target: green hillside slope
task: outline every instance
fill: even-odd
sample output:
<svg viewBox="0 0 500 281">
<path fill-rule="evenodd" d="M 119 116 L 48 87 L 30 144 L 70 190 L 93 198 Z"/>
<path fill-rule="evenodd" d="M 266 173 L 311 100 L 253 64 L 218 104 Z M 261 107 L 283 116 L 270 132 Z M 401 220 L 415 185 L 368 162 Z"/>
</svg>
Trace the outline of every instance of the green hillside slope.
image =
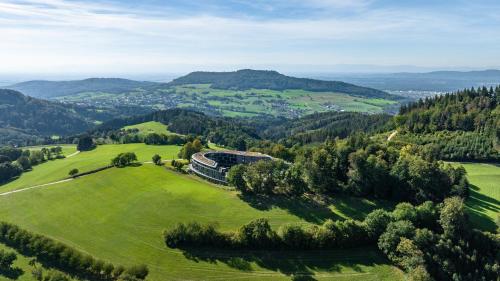
<svg viewBox="0 0 500 281">
<path fill-rule="evenodd" d="M 50 98 L 71 95 L 86 92 L 95 92 L 118 93 L 129 92 L 135 89 L 143 87 L 147 87 L 157 84 L 153 82 L 136 81 L 118 78 L 89 78 L 84 80 L 64 81 L 50 81 L 40 80 L 28 81 L 15 84 L 8 87 L 10 89 L 16 90 L 30 96 L 44 98 Z"/>
<path fill-rule="evenodd" d="M 397 97 L 375 89 L 357 86 L 352 84 L 336 81 L 326 81 L 303 78 L 297 78 L 284 75 L 274 71 L 269 71 L 245 69 L 232 72 L 194 72 L 182 77 L 175 79 L 168 84 L 173 85 L 198 84 L 211 84 L 211 87 L 217 89 L 234 89 L 238 90 L 259 89 L 281 90 L 292 89 L 297 89 L 315 92 L 336 92 L 350 94 L 362 97 L 393 99 Z"/>
<path fill-rule="evenodd" d="M 244 223 L 259 217 L 269 218 L 273 226 L 288 222 L 306 222 L 316 216 L 320 221 L 343 214 L 334 209 L 328 210 L 321 207 L 306 208 L 305 203 L 291 202 L 256 208 L 239 199 L 235 192 L 223 190 L 196 178 L 178 174 L 150 164 L 145 164 L 139 167 L 114 168 L 69 182 L 0 197 L 0 217 L 30 230 L 47 235 L 100 258 L 123 264 L 146 263 L 151 271 L 148 280 L 156 281 L 177 279 L 202 280 L 226 280 L 230 279 L 259 280 L 290 280 L 292 275 L 303 275 L 322 280 L 402 280 L 402 273 L 388 264 L 376 250 L 370 248 L 313 252 L 230 252 L 199 249 L 194 256 L 185 255 L 180 251 L 167 248 L 162 239 L 162 231 L 178 222 L 194 220 L 204 222 L 219 221 L 222 229 L 232 230 Z M 339 202 L 338 209 L 342 210 L 343 203 Z"/>
</svg>

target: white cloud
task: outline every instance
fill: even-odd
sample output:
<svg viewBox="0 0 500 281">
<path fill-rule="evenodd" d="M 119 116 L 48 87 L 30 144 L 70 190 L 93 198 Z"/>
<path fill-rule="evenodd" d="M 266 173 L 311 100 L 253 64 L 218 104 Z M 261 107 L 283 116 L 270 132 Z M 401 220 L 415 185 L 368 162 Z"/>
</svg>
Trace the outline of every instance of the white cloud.
<svg viewBox="0 0 500 281">
<path fill-rule="evenodd" d="M 308 0 L 305 4 L 328 8 L 362 8 L 353 16 L 325 17 L 314 19 L 263 19 L 236 18 L 208 15 L 175 16 L 171 14 L 128 9 L 111 5 L 58 0 L 30 0 L 25 2 L 7 1 L 0 3 L 0 32 L 2 39 L 0 43 L 0 72 L 33 70 L 37 71 L 76 70 L 126 70 L 135 71 L 139 69 L 156 71 L 183 65 L 202 67 L 218 65 L 272 65 L 287 64 L 292 60 L 297 64 L 377 63 L 428 64 L 433 63 L 417 56 L 419 49 L 409 44 L 436 44 L 440 40 L 447 40 L 451 43 L 458 42 L 463 38 L 476 35 L 478 31 L 467 23 L 467 19 L 425 11 L 398 9 L 364 9 L 370 5 L 370 1 Z M 482 30 L 492 38 L 500 36 L 500 30 Z M 458 58 L 463 63 L 468 63 L 468 59 Z M 397 50 L 389 50 L 392 42 Z M 473 38 L 480 43 L 481 38 Z"/>
</svg>

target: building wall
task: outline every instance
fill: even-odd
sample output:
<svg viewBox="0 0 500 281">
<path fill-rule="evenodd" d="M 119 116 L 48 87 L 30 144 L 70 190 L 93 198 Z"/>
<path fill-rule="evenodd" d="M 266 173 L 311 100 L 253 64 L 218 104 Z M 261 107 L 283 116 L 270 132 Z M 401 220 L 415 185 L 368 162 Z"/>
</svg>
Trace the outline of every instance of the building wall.
<svg viewBox="0 0 500 281">
<path fill-rule="evenodd" d="M 198 161 L 192 156 L 190 168 L 197 174 L 210 180 L 220 183 L 227 184 L 226 175 L 226 171 L 231 167 L 237 164 L 247 164 L 255 162 L 261 160 L 271 160 L 271 158 L 266 156 L 257 156 L 243 155 L 227 153 L 214 152 L 214 153 L 209 152 L 204 156 L 217 162 L 217 167 L 215 168 L 206 165 Z"/>
</svg>

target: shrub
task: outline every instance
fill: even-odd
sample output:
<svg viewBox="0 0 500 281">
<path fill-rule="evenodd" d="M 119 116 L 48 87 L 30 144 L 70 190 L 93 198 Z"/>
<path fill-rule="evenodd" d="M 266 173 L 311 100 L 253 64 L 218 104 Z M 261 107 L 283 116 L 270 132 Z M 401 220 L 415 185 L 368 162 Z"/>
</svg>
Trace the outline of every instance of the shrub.
<svg viewBox="0 0 500 281">
<path fill-rule="evenodd" d="M 124 167 L 129 165 L 135 161 L 137 161 L 137 157 L 135 153 L 131 152 L 127 152 L 125 153 L 121 153 L 114 158 L 113 158 L 111 162 L 112 164 L 113 165 L 117 167 Z"/>
<path fill-rule="evenodd" d="M 75 168 L 73 169 L 71 169 L 68 174 L 72 177 L 78 174 L 79 172 L 79 170 Z"/>
</svg>

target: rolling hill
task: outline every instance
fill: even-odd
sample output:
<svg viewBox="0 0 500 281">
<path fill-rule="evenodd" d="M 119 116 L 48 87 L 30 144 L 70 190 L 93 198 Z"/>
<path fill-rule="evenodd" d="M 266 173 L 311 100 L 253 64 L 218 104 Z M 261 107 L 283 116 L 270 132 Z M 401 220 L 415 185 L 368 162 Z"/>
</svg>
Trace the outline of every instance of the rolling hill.
<svg viewBox="0 0 500 281">
<path fill-rule="evenodd" d="M 89 130 L 97 124 L 114 118 L 148 113 L 150 110 L 138 107 L 118 106 L 110 108 L 105 108 L 81 105 L 65 104 L 54 101 L 49 101 L 31 97 L 10 89 L 0 89 L 0 145 L 6 144 L 17 145 L 31 145 L 36 144 L 53 136 L 64 136 L 76 134 Z"/>
<path fill-rule="evenodd" d="M 466 89 L 453 94 L 448 94 L 422 100 L 402 106 L 399 114 L 393 118 L 393 125 L 399 132 L 393 140 L 402 143 L 414 143 L 426 146 L 429 151 L 433 151 L 434 157 L 446 160 L 463 161 L 498 161 L 500 157 L 500 149 L 499 145 L 500 139 L 500 85 L 495 88 Z"/>
<path fill-rule="evenodd" d="M 326 81 L 304 78 L 299 78 L 287 76 L 275 71 L 271 71 L 244 69 L 233 72 L 193 72 L 187 75 L 173 80 L 168 84 L 174 86 L 190 84 L 210 84 L 212 88 L 230 90 L 268 89 L 281 91 L 284 90 L 301 90 L 315 92 L 335 92 L 348 94 L 361 97 L 391 99 L 395 99 L 398 97 L 375 89 L 362 87 L 347 83 L 338 81 Z"/>
<path fill-rule="evenodd" d="M 102 92 L 118 94 L 117 93 L 129 92 L 137 88 L 148 87 L 156 84 L 155 82 L 137 81 L 118 78 L 89 78 L 84 80 L 64 81 L 53 81 L 37 80 L 18 83 L 7 87 L 7 88 L 19 91 L 30 96 L 42 98 L 50 98 L 71 95 L 86 92 Z"/>
<path fill-rule="evenodd" d="M 304 275 L 310 278 L 344 280 L 403 280 L 403 273 L 392 265 L 374 248 L 337 249 L 321 251 L 249 251 L 245 253 L 212 249 L 200 249 L 191 257 L 180 250 L 167 248 L 162 238 L 162 231 L 184 221 L 199 220 L 204 222 L 221 221 L 221 229 L 236 230 L 240 225 L 258 217 L 267 217 L 274 227 L 285 223 L 318 224 L 328 219 L 363 218 L 375 208 L 388 208 L 392 206 L 386 202 L 360 198 L 338 197 L 327 205 L 319 205 L 313 202 L 281 198 L 256 206 L 241 199 L 237 192 L 224 189 L 192 176 L 174 172 L 148 163 L 144 163 L 135 167 L 113 168 L 78 179 L 0 196 L 0 214 L 3 218 L 31 231 L 56 238 L 78 249 L 101 259 L 127 266 L 141 262 L 147 265 L 151 273 L 146 280 L 155 281 L 180 279 L 199 280 L 289 280 Z M 165 159 L 173 159 L 181 146 L 150 146 L 142 144 L 103 145 L 90 152 L 83 152 L 74 156 L 41 164 L 18 179 L 0 187 L 1 193 L 16 190 L 65 178 L 72 167 L 85 171 L 108 164 L 111 157 L 121 152 L 132 151 L 137 153 L 139 161 L 149 161 L 153 154 L 158 153 Z M 26 271 L 22 280 L 29 280 L 30 272 Z"/>
<path fill-rule="evenodd" d="M 91 128 L 92 124 L 88 119 L 62 104 L 38 99 L 26 96 L 16 91 L 10 90 L 0 90 L 0 128 L 5 129 L 16 130 L 31 135 L 46 136 L 71 134 L 81 132 Z"/>
</svg>

